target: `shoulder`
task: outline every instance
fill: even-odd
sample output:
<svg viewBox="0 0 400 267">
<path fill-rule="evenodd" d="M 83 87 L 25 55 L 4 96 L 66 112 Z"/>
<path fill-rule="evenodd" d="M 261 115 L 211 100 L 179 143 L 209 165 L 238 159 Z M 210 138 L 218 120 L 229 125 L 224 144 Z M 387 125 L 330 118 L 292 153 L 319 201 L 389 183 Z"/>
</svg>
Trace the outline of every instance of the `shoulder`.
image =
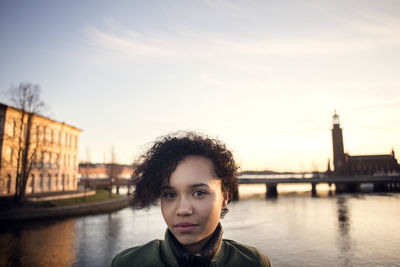
<svg viewBox="0 0 400 267">
<path fill-rule="evenodd" d="M 116 255 L 112 261 L 111 266 L 113 267 L 136 266 L 156 266 L 161 262 L 160 253 L 159 254 L 160 248 L 161 240 L 154 240 L 143 245 L 130 248 L 123 251 Z"/>
<path fill-rule="evenodd" d="M 223 246 L 221 251 L 224 255 L 223 256 L 224 259 L 230 261 L 223 264 L 230 266 L 263 266 L 267 267 L 271 266 L 270 260 L 260 251 L 256 248 L 251 246 L 245 245 L 238 242 L 232 240 L 224 239 L 223 242 Z"/>
</svg>

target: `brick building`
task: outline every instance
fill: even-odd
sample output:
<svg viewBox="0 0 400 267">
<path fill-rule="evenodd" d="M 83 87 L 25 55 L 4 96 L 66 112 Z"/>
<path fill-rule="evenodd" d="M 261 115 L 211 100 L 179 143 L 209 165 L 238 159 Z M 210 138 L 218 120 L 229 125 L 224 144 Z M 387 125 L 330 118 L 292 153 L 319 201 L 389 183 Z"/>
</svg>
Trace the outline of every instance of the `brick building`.
<svg viewBox="0 0 400 267">
<path fill-rule="evenodd" d="M 12 195 L 15 193 L 16 173 L 18 164 L 21 164 L 19 154 L 20 141 L 25 142 L 24 138 L 29 136 L 30 142 L 28 153 L 32 168 L 27 183 L 26 190 L 26 194 L 45 192 L 70 191 L 77 190 L 78 174 L 78 147 L 79 137 L 81 130 L 65 123 L 56 121 L 46 117 L 35 114 L 30 114 L 22 119 L 22 111 L 16 108 L 0 103 L 0 195 Z M 28 116 L 31 122 L 28 125 Z M 22 132 L 24 137 L 20 139 Z"/>
<path fill-rule="evenodd" d="M 339 116 L 335 113 L 333 116 L 332 139 L 333 148 L 334 170 L 334 175 L 352 175 L 350 176 L 359 175 L 386 175 L 397 174 L 399 171 L 399 166 L 393 148 L 391 154 L 371 155 L 362 155 L 352 156 L 344 152 L 343 138 L 342 131 L 339 120 Z"/>
</svg>

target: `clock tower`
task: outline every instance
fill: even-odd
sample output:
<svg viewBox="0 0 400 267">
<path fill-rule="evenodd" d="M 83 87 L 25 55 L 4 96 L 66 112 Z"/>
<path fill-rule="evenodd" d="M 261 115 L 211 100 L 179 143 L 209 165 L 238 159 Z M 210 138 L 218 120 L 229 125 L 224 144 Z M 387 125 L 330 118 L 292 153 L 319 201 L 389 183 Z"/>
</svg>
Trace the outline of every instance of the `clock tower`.
<svg viewBox="0 0 400 267">
<path fill-rule="evenodd" d="M 346 169 L 347 163 L 346 165 L 345 156 L 343 143 L 343 139 L 342 130 L 340 126 L 339 116 L 336 113 L 336 109 L 332 119 L 333 124 L 332 131 L 333 152 L 334 172 L 337 175 L 345 175 L 347 174 Z"/>
</svg>

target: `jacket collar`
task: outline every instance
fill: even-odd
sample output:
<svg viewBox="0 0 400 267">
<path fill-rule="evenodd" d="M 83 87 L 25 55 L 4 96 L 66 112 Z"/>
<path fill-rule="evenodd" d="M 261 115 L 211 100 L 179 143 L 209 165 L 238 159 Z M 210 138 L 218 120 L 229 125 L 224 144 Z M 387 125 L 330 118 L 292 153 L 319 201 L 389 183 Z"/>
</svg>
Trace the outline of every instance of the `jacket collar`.
<svg viewBox="0 0 400 267">
<path fill-rule="evenodd" d="M 165 241 L 161 243 L 161 250 L 162 258 L 170 265 L 179 266 L 178 258 L 174 255 L 183 255 L 179 259 L 180 262 L 182 262 L 183 256 L 185 253 L 184 249 L 168 229 L 165 232 Z M 222 238 L 223 230 L 221 224 L 219 223 L 211 238 L 205 246 L 200 252 L 203 258 L 207 258 L 209 262 L 215 262 L 216 260 L 221 258 Z M 186 258 L 189 255 L 185 255 Z"/>
</svg>

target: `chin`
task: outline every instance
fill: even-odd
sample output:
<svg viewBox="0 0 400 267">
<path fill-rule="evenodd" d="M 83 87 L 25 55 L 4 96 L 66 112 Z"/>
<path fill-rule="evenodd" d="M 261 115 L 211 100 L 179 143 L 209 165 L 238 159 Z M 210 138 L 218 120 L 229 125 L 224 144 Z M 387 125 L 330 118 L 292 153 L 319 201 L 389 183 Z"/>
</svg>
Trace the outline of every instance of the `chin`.
<svg viewBox="0 0 400 267">
<path fill-rule="evenodd" d="M 180 235 L 182 236 L 175 236 L 176 238 L 181 244 L 186 246 L 189 245 L 197 243 L 202 240 L 195 236 L 191 236 L 185 235 L 187 236 L 183 235 L 185 236 Z"/>
</svg>

